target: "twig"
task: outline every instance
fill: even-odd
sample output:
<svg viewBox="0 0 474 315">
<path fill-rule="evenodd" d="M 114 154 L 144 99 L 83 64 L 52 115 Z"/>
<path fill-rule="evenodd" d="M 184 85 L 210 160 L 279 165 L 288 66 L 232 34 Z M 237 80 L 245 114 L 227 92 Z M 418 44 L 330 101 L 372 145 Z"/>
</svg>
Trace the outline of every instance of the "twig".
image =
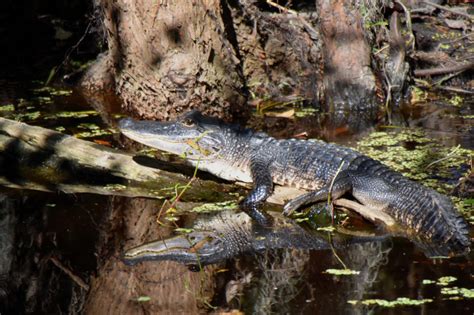
<svg viewBox="0 0 474 315">
<path fill-rule="evenodd" d="M 414 71 L 414 75 L 419 77 L 420 76 L 426 76 L 444 74 L 455 72 L 462 71 L 470 69 L 474 69 L 474 65 L 473 61 L 468 63 L 463 63 L 448 67 L 441 67 L 426 69 L 415 69 Z"/>
<path fill-rule="evenodd" d="M 344 159 L 340 164 L 330 184 L 328 192 L 328 206 L 331 206 L 331 195 L 334 183 L 342 168 L 345 163 Z M 334 209 L 335 208 L 331 207 L 331 218 L 333 224 L 334 222 Z"/>
<path fill-rule="evenodd" d="M 82 288 L 87 291 L 89 290 L 89 285 L 86 284 L 82 279 L 75 275 L 60 262 L 55 258 L 54 257 L 50 257 L 49 260 L 56 266 L 69 276 L 74 282 Z"/>
<path fill-rule="evenodd" d="M 469 94 L 474 95 L 474 91 L 472 91 L 464 89 L 458 87 L 448 86 L 435 86 L 435 88 L 447 91 L 459 93 Z"/>
<path fill-rule="evenodd" d="M 181 197 L 196 179 L 197 177 L 197 173 L 200 160 L 199 159 L 195 167 L 193 175 L 187 183 L 182 189 L 180 193 L 178 195 L 177 188 L 176 186 L 176 194 L 173 198 L 171 203 L 167 200 L 164 201 L 158 213 L 157 218 L 157 223 L 162 224 L 162 222 L 158 219 L 160 218 L 165 205 L 168 203 L 170 203 L 169 207 L 168 207 L 167 211 L 171 209 L 176 207 L 177 202 L 179 202 Z"/>
<path fill-rule="evenodd" d="M 335 250 L 332 240 L 332 237 L 330 232 L 329 234 L 329 241 L 330 247 L 333 253 L 336 258 L 340 263 L 343 267 L 344 269 L 348 269 L 344 262 L 342 260 L 339 256 Z"/>
<path fill-rule="evenodd" d="M 473 20 L 473 17 L 470 15 L 463 12 L 460 12 L 450 8 L 448 8 L 444 6 L 433 3 L 429 1 L 422 1 L 422 3 L 423 3 L 436 8 L 442 10 L 458 15 L 462 16 L 470 20 Z"/>
<path fill-rule="evenodd" d="M 441 86 L 442 83 L 452 78 L 457 76 L 458 75 L 464 71 L 457 71 L 459 72 L 452 73 L 445 76 L 436 81 L 433 85 L 436 86 Z"/>
<path fill-rule="evenodd" d="M 440 162 L 450 158 L 453 155 L 459 150 L 461 146 L 459 145 L 458 145 L 450 152 L 444 157 L 440 159 L 434 161 L 429 164 L 424 168 L 427 169 L 436 164 Z"/>
</svg>

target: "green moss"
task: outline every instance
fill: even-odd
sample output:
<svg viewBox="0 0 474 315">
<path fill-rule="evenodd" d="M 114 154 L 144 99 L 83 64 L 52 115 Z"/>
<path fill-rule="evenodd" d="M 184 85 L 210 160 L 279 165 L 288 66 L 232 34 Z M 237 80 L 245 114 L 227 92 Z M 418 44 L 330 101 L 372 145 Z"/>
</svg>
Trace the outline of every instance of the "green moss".
<svg viewBox="0 0 474 315">
<path fill-rule="evenodd" d="M 174 231 L 178 233 L 184 234 L 188 234 L 194 231 L 193 229 L 187 228 L 175 228 Z"/>
<path fill-rule="evenodd" d="M 73 135 L 77 138 L 90 138 L 103 136 L 107 135 L 111 135 L 113 133 L 108 129 L 97 129 L 99 130 L 94 130 L 76 133 Z"/>
<path fill-rule="evenodd" d="M 66 118 L 81 118 L 98 115 L 97 111 L 92 110 L 88 110 L 86 111 L 64 111 L 49 115 L 45 117 L 45 119 L 49 119 Z"/>
<path fill-rule="evenodd" d="M 141 296 L 137 298 L 137 302 L 144 303 L 142 302 L 147 302 L 151 301 L 151 297 L 147 296 Z"/>
<path fill-rule="evenodd" d="M 82 123 L 77 126 L 77 127 L 81 129 L 94 130 L 100 129 L 101 128 L 97 125 L 93 123 Z"/>
<path fill-rule="evenodd" d="M 392 308 L 400 306 L 419 306 L 424 304 L 433 302 L 433 300 L 431 299 L 412 299 L 404 297 L 400 297 L 395 300 L 390 301 L 382 299 L 370 299 L 359 301 L 353 300 L 347 301 L 350 303 L 354 305 L 360 303 L 364 305 L 375 305 L 388 308 Z"/>
<path fill-rule="evenodd" d="M 450 276 L 446 276 L 444 277 L 440 277 L 436 283 L 437 285 L 442 286 L 446 286 L 450 283 L 455 281 L 458 279 L 455 277 Z"/>
<path fill-rule="evenodd" d="M 456 296 L 456 299 L 460 299 L 465 298 L 473 299 L 474 297 L 474 289 L 461 288 L 455 287 L 445 287 L 441 289 L 441 294 L 446 295 Z"/>
<path fill-rule="evenodd" d="M 15 109 L 13 104 L 6 104 L 8 105 L 4 105 L 0 106 L 0 111 L 14 111 Z"/>
<path fill-rule="evenodd" d="M 331 226 L 326 226 L 328 227 L 318 227 L 317 230 L 320 231 L 332 232 L 335 231 L 335 227 Z"/>
<path fill-rule="evenodd" d="M 297 117 L 301 117 L 312 116 L 316 114 L 317 112 L 317 110 L 315 108 L 305 107 L 304 108 L 300 108 L 295 111 L 294 115 Z"/>
<path fill-rule="evenodd" d="M 46 94 L 56 96 L 67 96 L 71 94 L 72 94 L 72 90 L 64 89 L 60 89 L 53 87 L 48 86 L 44 86 L 39 88 L 33 89 L 33 92 L 36 94 Z"/>
<path fill-rule="evenodd" d="M 416 181 L 420 181 L 425 185 L 446 194 L 453 188 L 454 184 L 449 184 L 447 180 L 453 178 L 453 170 L 459 169 L 461 165 L 466 163 L 474 153 L 474 151 L 458 147 L 450 148 L 445 147 L 431 139 L 426 138 L 424 132 L 419 129 L 400 129 L 386 132 L 374 132 L 358 142 L 357 148 L 361 152 L 377 160 L 408 177 Z"/>
<path fill-rule="evenodd" d="M 454 95 L 454 96 L 449 99 L 448 98 L 448 103 L 452 104 L 454 106 L 459 107 L 462 103 L 463 105 L 464 100 L 461 96 L 457 95 Z"/>
<path fill-rule="evenodd" d="M 18 121 L 34 121 L 38 119 L 42 116 L 40 112 L 38 111 L 33 111 L 35 112 L 22 113 L 15 115 L 14 119 Z"/>
<path fill-rule="evenodd" d="M 236 209 L 238 206 L 236 202 L 237 201 L 226 201 L 224 202 L 210 203 L 206 203 L 200 206 L 196 207 L 191 210 L 192 212 L 205 213 L 227 210 Z"/>
</svg>

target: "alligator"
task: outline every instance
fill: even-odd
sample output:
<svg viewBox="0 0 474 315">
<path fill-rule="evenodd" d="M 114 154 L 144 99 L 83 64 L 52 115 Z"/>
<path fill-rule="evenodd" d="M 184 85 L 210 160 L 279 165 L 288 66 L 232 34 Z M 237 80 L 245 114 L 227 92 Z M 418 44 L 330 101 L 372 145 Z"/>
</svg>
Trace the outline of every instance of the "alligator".
<svg viewBox="0 0 474 315">
<path fill-rule="evenodd" d="M 317 140 L 276 139 L 264 133 L 255 131 L 236 125 L 229 125 L 216 118 L 204 116 L 199 111 L 191 111 L 171 122 L 139 121 L 128 118 L 119 121 L 119 128 L 124 135 L 145 145 L 182 156 L 192 165 L 226 180 L 232 181 L 253 182 L 253 188 L 241 203 L 241 209 L 262 226 L 271 226 L 273 218 L 261 209 L 262 205 L 271 194 L 275 184 L 301 188 L 310 191 L 288 202 L 284 207 L 284 215 L 291 215 L 293 211 L 305 205 L 326 201 L 330 198 L 374 221 L 380 220 L 388 225 L 401 227 L 407 234 L 414 235 L 437 244 L 444 244 L 453 250 L 450 255 L 466 254 L 470 249 L 469 229 L 465 220 L 455 209 L 449 198 L 435 191 L 408 179 L 379 162 L 350 148 Z"/>
<path fill-rule="evenodd" d="M 223 210 L 216 213 L 200 215 L 188 233 L 162 240 L 153 241 L 127 250 L 123 258 L 123 262 L 128 265 L 134 265 L 140 262 L 149 261 L 160 261 L 171 260 L 187 265 L 193 268 L 218 263 L 245 253 L 257 253 L 266 250 L 279 249 L 326 250 L 332 248 L 346 248 L 351 245 L 372 242 L 382 242 L 388 240 L 387 235 L 378 235 L 352 236 L 346 233 L 334 234 L 329 242 L 327 232 L 320 232 L 303 228 L 290 219 L 277 212 L 268 213 L 274 221 L 271 227 L 262 226 L 243 213 L 232 210 Z"/>
</svg>

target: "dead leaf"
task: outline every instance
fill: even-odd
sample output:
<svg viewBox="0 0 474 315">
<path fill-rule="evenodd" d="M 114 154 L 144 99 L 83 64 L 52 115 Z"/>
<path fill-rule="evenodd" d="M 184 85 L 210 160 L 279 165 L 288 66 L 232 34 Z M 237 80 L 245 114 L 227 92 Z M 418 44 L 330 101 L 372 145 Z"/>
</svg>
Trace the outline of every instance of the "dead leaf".
<svg viewBox="0 0 474 315">
<path fill-rule="evenodd" d="M 266 115 L 264 116 L 283 118 L 294 118 L 295 111 L 294 109 L 290 109 L 282 112 L 270 111 L 263 113 Z"/>
<path fill-rule="evenodd" d="M 452 28 L 453 29 L 463 29 L 463 30 L 467 29 L 467 26 L 464 20 L 459 19 L 455 20 L 451 19 L 444 19 L 444 21 L 448 27 Z"/>
</svg>

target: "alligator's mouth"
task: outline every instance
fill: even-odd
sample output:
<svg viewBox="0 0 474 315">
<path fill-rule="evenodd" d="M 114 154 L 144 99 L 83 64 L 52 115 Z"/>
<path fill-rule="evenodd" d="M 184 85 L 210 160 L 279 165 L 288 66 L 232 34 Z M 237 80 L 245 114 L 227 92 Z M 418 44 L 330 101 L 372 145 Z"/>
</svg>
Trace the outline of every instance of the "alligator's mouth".
<svg viewBox="0 0 474 315">
<path fill-rule="evenodd" d="M 212 132 L 208 131 L 201 132 L 194 128 L 189 128 L 183 127 L 176 123 L 152 121 L 138 121 L 127 118 L 119 121 L 119 129 L 124 135 L 133 140 L 151 147 L 183 156 L 188 159 L 199 160 L 203 160 L 211 158 L 214 152 L 213 152 L 203 145 L 205 142 L 203 138 Z"/>
<path fill-rule="evenodd" d="M 192 265 L 205 265 L 220 259 L 223 252 L 222 241 L 209 231 L 194 231 L 190 233 L 174 237 L 169 239 L 156 241 L 141 245 L 131 249 L 126 252 L 123 258 L 124 263 L 128 265 L 134 265 L 140 262 L 147 261 L 154 261 L 171 260 Z"/>
</svg>

